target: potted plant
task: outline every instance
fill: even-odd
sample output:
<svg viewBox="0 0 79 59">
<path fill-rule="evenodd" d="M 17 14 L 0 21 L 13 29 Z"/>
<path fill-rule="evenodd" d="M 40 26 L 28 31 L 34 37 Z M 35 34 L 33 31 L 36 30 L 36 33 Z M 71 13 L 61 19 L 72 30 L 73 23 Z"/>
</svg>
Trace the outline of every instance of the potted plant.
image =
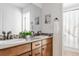
<svg viewBox="0 0 79 59">
<path fill-rule="evenodd" d="M 28 39 L 32 36 L 32 32 L 28 31 L 30 32 L 26 32 L 26 38 Z"/>
<path fill-rule="evenodd" d="M 20 32 L 20 37 L 22 38 L 26 38 L 27 39 L 31 37 L 32 36 L 32 32 L 30 31 L 28 32 Z"/>
<path fill-rule="evenodd" d="M 26 37 L 26 33 L 24 32 L 20 32 L 20 34 L 19 34 L 21 38 L 25 38 Z"/>
</svg>

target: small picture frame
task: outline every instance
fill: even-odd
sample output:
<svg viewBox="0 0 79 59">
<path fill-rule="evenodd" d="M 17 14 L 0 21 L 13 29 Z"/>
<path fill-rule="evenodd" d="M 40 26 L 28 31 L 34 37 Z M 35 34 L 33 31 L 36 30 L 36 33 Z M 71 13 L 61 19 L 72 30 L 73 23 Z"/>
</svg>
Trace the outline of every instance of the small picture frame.
<svg viewBox="0 0 79 59">
<path fill-rule="evenodd" d="M 49 14 L 47 15 L 45 15 L 45 24 L 50 24 L 51 22 L 51 15 Z"/>
<path fill-rule="evenodd" d="M 35 24 L 38 25 L 39 25 L 39 17 L 35 17 Z"/>
</svg>

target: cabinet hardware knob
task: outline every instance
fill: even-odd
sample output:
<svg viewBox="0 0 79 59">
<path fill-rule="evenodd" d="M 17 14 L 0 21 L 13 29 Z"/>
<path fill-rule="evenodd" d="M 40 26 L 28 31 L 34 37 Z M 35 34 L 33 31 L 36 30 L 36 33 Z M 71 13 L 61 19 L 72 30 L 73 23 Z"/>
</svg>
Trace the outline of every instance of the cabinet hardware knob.
<svg viewBox="0 0 79 59">
<path fill-rule="evenodd" d="M 41 49 L 44 50 L 44 48 Z"/>
</svg>

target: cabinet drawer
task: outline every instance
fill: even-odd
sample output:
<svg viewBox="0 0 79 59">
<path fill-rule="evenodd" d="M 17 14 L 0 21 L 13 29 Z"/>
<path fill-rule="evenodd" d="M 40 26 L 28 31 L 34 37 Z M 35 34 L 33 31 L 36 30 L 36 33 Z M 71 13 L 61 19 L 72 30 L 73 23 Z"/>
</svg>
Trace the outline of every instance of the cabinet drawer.
<svg viewBox="0 0 79 59">
<path fill-rule="evenodd" d="M 35 41 L 37 42 L 33 42 L 32 45 L 32 49 L 37 49 L 35 48 L 41 47 L 41 41 Z"/>
<path fill-rule="evenodd" d="M 49 38 L 42 40 L 42 45 L 44 45 L 52 42 L 52 38 Z"/>
<path fill-rule="evenodd" d="M 5 49 L 0 50 L 0 55 L 4 56 L 8 56 L 19 55 L 23 53 L 31 50 L 31 44 L 29 43 L 30 44 L 25 44 L 13 47 Z"/>
<path fill-rule="evenodd" d="M 32 56 L 31 52 L 26 52 L 28 53 L 25 53 L 19 56 Z"/>
<path fill-rule="evenodd" d="M 33 56 L 41 56 L 41 48 L 40 48 L 33 50 L 32 53 Z"/>
</svg>

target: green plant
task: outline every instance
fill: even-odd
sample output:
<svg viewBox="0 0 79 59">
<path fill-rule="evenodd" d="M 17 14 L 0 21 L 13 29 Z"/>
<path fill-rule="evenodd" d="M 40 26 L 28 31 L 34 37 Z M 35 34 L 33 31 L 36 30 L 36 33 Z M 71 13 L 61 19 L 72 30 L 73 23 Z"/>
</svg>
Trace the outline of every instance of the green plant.
<svg viewBox="0 0 79 59">
<path fill-rule="evenodd" d="M 20 32 L 20 36 L 24 38 L 25 38 L 26 34 L 25 32 Z"/>
<path fill-rule="evenodd" d="M 20 32 L 20 36 L 24 38 L 29 35 L 30 35 L 31 37 L 32 33 L 31 31 L 27 32 Z"/>
<path fill-rule="evenodd" d="M 31 37 L 32 33 L 32 31 L 31 33 L 30 31 L 26 33 L 29 33 L 26 35 L 30 35 Z"/>
</svg>

